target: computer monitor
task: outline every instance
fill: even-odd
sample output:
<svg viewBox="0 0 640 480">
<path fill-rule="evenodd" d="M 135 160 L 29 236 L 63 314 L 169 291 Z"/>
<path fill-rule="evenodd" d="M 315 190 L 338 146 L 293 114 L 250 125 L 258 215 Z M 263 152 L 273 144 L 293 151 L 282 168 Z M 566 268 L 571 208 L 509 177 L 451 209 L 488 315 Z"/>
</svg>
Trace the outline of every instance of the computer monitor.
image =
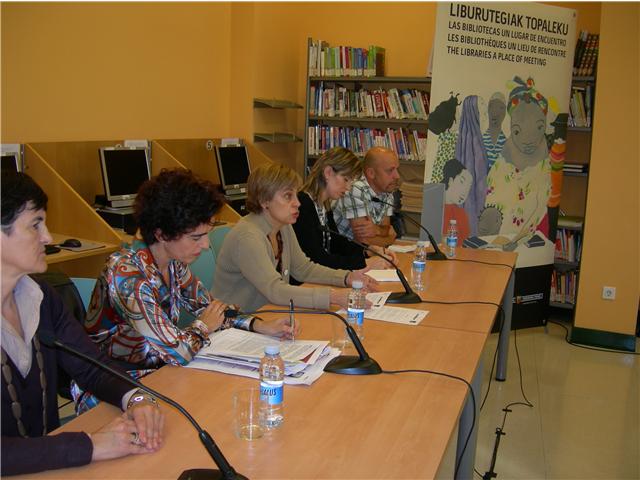
<svg viewBox="0 0 640 480">
<path fill-rule="evenodd" d="M 22 169 L 20 169 L 18 156 L 15 154 L 5 154 L 3 153 L 1 157 L 1 170 L 4 174 L 4 172 L 18 172 Z"/>
<path fill-rule="evenodd" d="M 215 146 L 216 158 L 221 185 L 226 195 L 239 195 L 246 194 L 247 182 L 250 172 L 250 166 L 246 146 Z"/>
<path fill-rule="evenodd" d="M 21 144 L 0 144 L 1 164 L 1 172 L 20 172 L 23 170 L 22 165 Z"/>
<path fill-rule="evenodd" d="M 148 157 L 148 149 L 137 147 L 133 148 L 101 147 L 99 151 L 101 169 L 106 199 L 112 207 L 127 207 L 133 204 L 138 190 L 142 183 L 150 178 L 150 169 Z"/>
</svg>

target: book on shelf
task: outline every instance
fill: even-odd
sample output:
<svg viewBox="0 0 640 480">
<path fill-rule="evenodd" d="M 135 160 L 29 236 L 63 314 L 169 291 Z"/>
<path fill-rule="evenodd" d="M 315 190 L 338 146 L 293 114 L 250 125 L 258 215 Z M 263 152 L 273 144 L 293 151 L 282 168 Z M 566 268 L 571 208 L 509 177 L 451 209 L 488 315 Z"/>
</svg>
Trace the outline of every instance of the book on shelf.
<svg viewBox="0 0 640 480">
<path fill-rule="evenodd" d="M 563 172 L 568 173 L 588 173 L 588 164 L 566 163 L 563 166 Z"/>
<path fill-rule="evenodd" d="M 574 271 L 563 271 L 553 270 L 551 279 L 550 300 L 551 302 L 568 304 L 574 305 L 575 303 L 577 279 L 577 273 Z"/>
<path fill-rule="evenodd" d="M 570 101 L 569 117 L 568 122 L 569 126 L 578 127 L 591 127 L 591 123 L 592 101 L 593 97 L 592 90 L 592 85 L 588 84 L 584 87 L 578 86 L 573 86 Z"/>
<path fill-rule="evenodd" d="M 367 48 L 363 48 L 347 46 L 330 46 L 327 41 L 309 39 L 309 76 L 362 77 L 384 76 L 385 60 L 385 49 L 378 46 L 372 45 Z"/>
<path fill-rule="evenodd" d="M 599 34 L 591 34 L 585 30 L 580 32 L 576 45 L 573 67 L 573 74 L 576 76 L 591 76 L 595 75 L 599 45 Z"/>
<path fill-rule="evenodd" d="M 350 149 L 357 155 L 364 155 L 371 147 L 380 146 L 392 149 L 401 160 L 414 161 L 420 162 L 426 160 L 426 132 L 404 128 L 366 128 L 346 126 L 347 127 L 324 125 L 308 126 L 308 155 L 320 155 L 331 148 L 339 146 Z"/>
<path fill-rule="evenodd" d="M 321 81 L 309 87 L 310 106 L 309 115 L 318 117 L 403 119 L 427 120 L 429 111 L 429 92 L 416 89 L 403 89 L 391 88 L 387 90 L 380 88 L 372 90 L 348 88 L 338 82 L 328 81 Z"/>
<path fill-rule="evenodd" d="M 579 262 L 581 257 L 582 241 L 582 232 L 574 230 L 570 230 L 559 228 L 556 235 L 554 258 L 557 260 L 568 262 Z"/>
</svg>

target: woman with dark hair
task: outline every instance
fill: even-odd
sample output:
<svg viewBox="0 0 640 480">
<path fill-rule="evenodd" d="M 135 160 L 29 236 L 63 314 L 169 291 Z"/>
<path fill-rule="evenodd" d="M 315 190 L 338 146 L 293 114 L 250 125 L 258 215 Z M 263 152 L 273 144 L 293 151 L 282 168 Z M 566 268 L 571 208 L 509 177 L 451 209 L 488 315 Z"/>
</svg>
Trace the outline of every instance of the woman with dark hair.
<svg viewBox="0 0 640 480">
<path fill-rule="evenodd" d="M 135 238 L 132 244 L 111 255 L 96 284 L 85 323 L 85 328 L 95 343 L 112 358 L 131 365 L 129 373 L 137 378 L 165 364 L 186 365 L 208 341 L 209 333 L 219 329 L 234 327 L 271 335 L 290 335 L 291 329 L 284 319 L 256 322 L 257 317 L 241 316 L 226 320 L 223 314 L 228 305 L 212 299 L 209 293 L 188 267 L 209 244 L 208 235 L 211 230 L 215 215 L 223 205 L 223 197 L 211 182 L 199 179 L 188 170 L 164 170 L 141 186 L 134 204 L 134 213 L 142 238 Z M 184 328 L 177 326 L 182 307 L 195 316 L 192 324 Z M 82 399 L 77 398 L 79 411 L 92 406 L 92 397 L 84 395 Z M 78 398 L 80 392 L 74 391 L 74 396 Z"/>
<path fill-rule="evenodd" d="M 327 309 L 331 303 L 346 307 L 348 290 L 343 287 L 350 287 L 353 280 L 362 280 L 365 286 L 375 286 L 375 281 L 364 274 L 366 270 L 332 269 L 310 261 L 301 249 L 292 227 L 299 215 L 299 202 L 296 194 L 301 182 L 300 177 L 291 168 L 278 164 L 262 165 L 252 172 L 248 180 L 247 208 L 251 213 L 241 219 L 226 237 L 218 258 L 213 293 L 222 300 L 239 305 L 245 311 L 255 310 L 265 304 L 287 305 L 291 299 L 295 306 Z M 335 286 L 344 288 L 312 287 L 293 286 L 289 283 L 291 275 L 300 281 Z"/>
<path fill-rule="evenodd" d="M 378 257 L 368 259 L 364 250 L 343 236 L 330 233 L 338 231 L 334 218 L 331 203 L 345 195 L 351 188 L 352 181 L 362 174 L 361 162 L 352 151 L 341 147 L 336 147 L 329 150 L 317 159 L 298 195 L 298 199 L 300 203 L 298 220 L 292 225 L 302 250 L 312 261 L 331 268 L 360 269 L 368 266 L 372 268 L 388 268 L 388 263 Z M 380 254 L 387 254 L 395 261 L 393 254 L 382 247 L 370 246 Z"/>
<path fill-rule="evenodd" d="M 104 354 L 99 353 L 76 319 L 72 318 L 59 295 L 47 283 L 34 281 L 28 274 L 46 272 L 45 245 L 52 241 L 45 223 L 47 200 L 45 193 L 28 175 L 2 172 L 1 192 L 1 289 L 2 305 L 1 342 L 2 410 L 1 476 L 21 474 L 82 465 L 95 461 L 156 451 L 162 444 L 163 415 L 153 398 L 134 389 L 127 383 L 77 357 L 40 342 L 41 333 L 46 332 L 78 350 L 107 364 L 113 364 Z M 58 366 L 84 387 L 90 389 L 103 399 L 127 412 L 94 433 L 74 432 L 46 435 L 60 426 L 57 401 Z"/>
</svg>

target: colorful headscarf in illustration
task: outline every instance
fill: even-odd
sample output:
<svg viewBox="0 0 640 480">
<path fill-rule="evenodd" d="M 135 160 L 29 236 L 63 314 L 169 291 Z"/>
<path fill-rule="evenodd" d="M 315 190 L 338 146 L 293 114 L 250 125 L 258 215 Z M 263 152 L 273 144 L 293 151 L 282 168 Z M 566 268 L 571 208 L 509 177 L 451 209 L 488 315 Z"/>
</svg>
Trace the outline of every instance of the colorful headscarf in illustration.
<svg viewBox="0 0 640 480">
<path fill-rule="evenodd" d="M 516 85 L 511 91 L 509 95 L 509 101 L 507 107 L 509 115 L 515 107 L 521 102 L 529 103 L 533 102 L 539 106 L 546 116 L 548 109 L 548 100 L 534 87 L 534 81 L 530 76 L 525 83 L 520 77 L 515 76 L 513 81 Z"/>
</svg>

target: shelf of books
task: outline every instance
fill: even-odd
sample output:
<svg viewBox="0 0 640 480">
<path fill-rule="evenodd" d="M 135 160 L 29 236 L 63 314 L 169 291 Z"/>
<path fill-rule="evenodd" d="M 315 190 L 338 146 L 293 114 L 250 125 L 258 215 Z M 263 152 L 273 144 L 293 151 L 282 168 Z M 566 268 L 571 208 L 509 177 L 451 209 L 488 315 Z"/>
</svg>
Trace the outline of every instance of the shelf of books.
<svg viewBox="0 0 640 480">
<path fill-rule="evenodd" d="M 575 298 L 579 273 L 583 234 L 583 218 L 570 216 L 559 216 L 555 245 L 554 264 L 551 281 L 550 306 L 558 308 L 572 309 L 575 304 Z"/>
<path fill-rule="evenodd" d="M 595 100 L 596 71 L 597 66 L 599 35 L 582 30 L 576 44 L 569 109 L 566 158 L 563 167 L 563 174 L 566 178 L 563 187 L 561 208 L 555 242 L 555 255 L 551 283 L 550 306 L 558 308 L 574 309 L 579 278 L 586 198 L 592 135 L 592 122 Z"/>
<path fill-rule="evenodd" d="M 406 176 L 417 179 L 415 185 L 403 178 L 402 194 L 404 211 L 420 212 L 422 207 L 423 174 L 426 150 L 431 81 L 430 77 L 384 77 L 385 49 L 377 46 L 362 48 L 331 46 L 326 42 L 309 39 L 305 145 L 305 176 L 309 172 L 316 159 L 330 148 L 341 146 L 349 149 L 361 157 L 372 147 L 381 146 L 389 148 L 397 153 L 402 170 L 411 169 Z"/>
</svg>

